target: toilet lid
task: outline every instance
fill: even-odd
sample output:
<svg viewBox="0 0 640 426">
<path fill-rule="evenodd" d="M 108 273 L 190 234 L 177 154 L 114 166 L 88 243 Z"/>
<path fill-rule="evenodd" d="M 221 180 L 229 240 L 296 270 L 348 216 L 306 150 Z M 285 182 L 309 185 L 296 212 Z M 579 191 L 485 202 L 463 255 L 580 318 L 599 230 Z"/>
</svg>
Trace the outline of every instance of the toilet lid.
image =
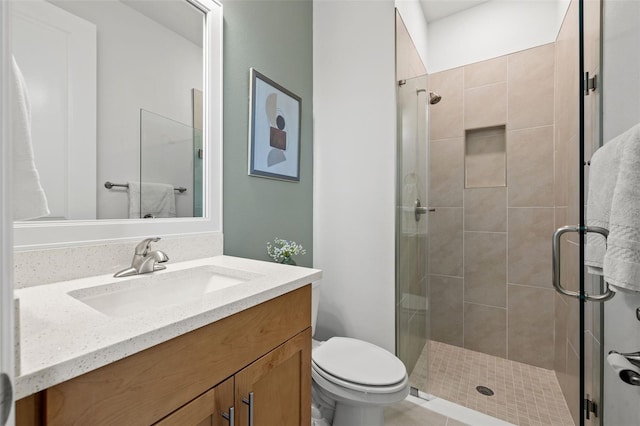
<svg viewBox="0 0 640 426">
<path fill-rule="evenodd" d="M 326 372 L 336 377 L 350 382 L 373 386 L 386 386 L 398 383 L 406 377 L 406 369 L 403 363 L 391 353 L 373 344 L 356 339 L 341 337 L 332 337 L 313 351 L 312 357 L 315 364 Z"/>
</svg>

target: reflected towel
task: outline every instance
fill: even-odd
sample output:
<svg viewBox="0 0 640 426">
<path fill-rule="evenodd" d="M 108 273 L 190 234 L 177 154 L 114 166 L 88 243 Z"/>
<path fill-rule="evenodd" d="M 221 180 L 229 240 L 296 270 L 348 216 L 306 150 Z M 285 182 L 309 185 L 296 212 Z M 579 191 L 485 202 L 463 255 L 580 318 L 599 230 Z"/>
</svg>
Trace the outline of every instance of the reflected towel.
<svg viewBox="0 0 640 426">
<path fill-rule="evenodd" d="M 156 218 L 176 217 L 175 194 L 173 185 L 157 183 L 128 182 L 129 208 L 129 218 L 143 218 L 149 215 Z"/>
<path fill-rule="evenodd" d="M 622 149 L 618 176 L 612 199 L 609 232 L 603 266 L 604 280 L 613 286 L 640 292 L 640 123 L 622 135 L 624 145 Z"/>
<path fill-rule="evenodd" d="M 11 80 L 12 96 L 12 104 L 13 168 L 13 220 L 22 220 L 39 218 L 50 214 L 45 193 L 41 185 L 39 174 L 35 165 L 31 132 L 31 111 L 26 84 L 23 76 L 14 58 L 12 56 L 12 76 Z"/>
<path fill-rule="evenodd" d="M 589 171 L 589 185 L 587 203 L 587 215 L 586 222 L 587 226 L 597 226 L 609 230 L 613 195 L 618 179 L 622 152 L 628 137 L 626 133 L 613 139 L 597 150 L 592 156 Z M 587 242 L 585 252 L 585 262 L 590 273 L 600 275 L 604 274 L 602 270 L 606 248 L 605 238 L 599 234 L 589 233 L 587 237 Z"/>
</svg>

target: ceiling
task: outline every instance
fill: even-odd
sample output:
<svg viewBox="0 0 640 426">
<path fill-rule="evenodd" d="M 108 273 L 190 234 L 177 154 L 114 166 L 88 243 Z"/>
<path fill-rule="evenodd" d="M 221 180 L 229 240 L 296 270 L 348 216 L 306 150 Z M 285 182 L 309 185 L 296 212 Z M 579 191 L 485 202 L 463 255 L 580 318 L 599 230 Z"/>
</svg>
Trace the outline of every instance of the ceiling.
<svg viewBox="0 0 640 426">
<path fill-rule="evenodd" d="M 431 22 L 473 7 L 485 2 L 489 0 L 420 0 L 427 22 Z"/>
</svg>

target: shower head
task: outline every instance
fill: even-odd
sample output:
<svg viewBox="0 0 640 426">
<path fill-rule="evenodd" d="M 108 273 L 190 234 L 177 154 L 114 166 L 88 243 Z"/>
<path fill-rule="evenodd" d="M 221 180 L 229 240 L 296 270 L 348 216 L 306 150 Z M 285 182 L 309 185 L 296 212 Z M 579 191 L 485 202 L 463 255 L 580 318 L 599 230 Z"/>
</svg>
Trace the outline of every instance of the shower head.
<svg viewBox="0 0 640 426">
<path fill-rule="evenodd" d="M 442 97 L 436 93 L 434 92 L 429 92 L 429 103 L 432 105 L 434 105 L 441 101 Z"/>
</svg>

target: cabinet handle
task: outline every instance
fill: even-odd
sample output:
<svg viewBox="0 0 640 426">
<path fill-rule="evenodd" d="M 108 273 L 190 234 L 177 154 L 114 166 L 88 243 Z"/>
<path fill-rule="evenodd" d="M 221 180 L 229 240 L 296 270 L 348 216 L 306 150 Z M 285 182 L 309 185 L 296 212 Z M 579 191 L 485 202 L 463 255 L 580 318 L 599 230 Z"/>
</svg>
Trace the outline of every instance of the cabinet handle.
<svg viewBox="0 0 640 426">
<path fill-rule="evenodd" d="M 250 392 L 248 396 L 248 399 L 242 398 L 242 402 L 248 405 L 249 411 L 248 418 L 249 416 L 249 422 L 248 426 L 253 426 L 253 421 L 254 415 L 253 411 L 254 403 L 254 393 Z"/>
<path fill-rule="evenodd" d="M 230 407 L 229 409 L 229 413 L 222 413 L 222 417 L 229 421 L 229 426 L 234 426 L 234 407 Z"/>
</svg>

